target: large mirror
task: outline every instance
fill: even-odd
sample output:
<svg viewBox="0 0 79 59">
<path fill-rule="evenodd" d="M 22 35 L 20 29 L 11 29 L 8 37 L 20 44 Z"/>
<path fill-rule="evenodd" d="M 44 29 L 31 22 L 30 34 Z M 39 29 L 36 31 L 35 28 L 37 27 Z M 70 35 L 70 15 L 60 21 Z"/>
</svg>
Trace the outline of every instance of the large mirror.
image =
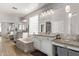
<svg viewBox="0 0 79 59">
<path fill-rule="evenodd" d="M 46 23 L 46 33 L 49 34 L 51 33 L 51 22 L 49 21 L 47 22 Z"/>
</svg>

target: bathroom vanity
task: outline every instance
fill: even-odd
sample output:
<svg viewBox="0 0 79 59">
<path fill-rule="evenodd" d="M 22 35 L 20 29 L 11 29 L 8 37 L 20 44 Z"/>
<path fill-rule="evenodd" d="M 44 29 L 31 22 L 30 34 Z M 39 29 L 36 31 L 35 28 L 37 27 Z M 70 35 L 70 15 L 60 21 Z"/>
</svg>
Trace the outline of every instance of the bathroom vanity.
<svg viewBox="0 0 79 59">
<path fill-rule="evenodd" d="M 70 41 L 66 40 L 56 40 L 52 41 L 52 43 L 55 48 L 54 52 L 55 50 L 55 55 L 60 56 L 79 56 L 79 42 L 75 41 L 68 40 Z"/>
<path fill-rule="evenodd" d="M 23 51 L 26 52 L 30 52 L 34 51 L 33 43 L 32 40 L 25 38 L 27 39 L 23 39 L 21 38 L 17 40 L 16 43 L 17 48 L 18 48 Z"/>
<path fill-rule="evenodd" d="M 48 55 L 48 56 L 52 56 L 53 55 L 53 51 L 52 42 L 55 38 L 55 35 L 51 35 L 43 34 L 45 35 L 39 34 L 35 35 L 33 35 L 34 48 Z"/>
</svg>

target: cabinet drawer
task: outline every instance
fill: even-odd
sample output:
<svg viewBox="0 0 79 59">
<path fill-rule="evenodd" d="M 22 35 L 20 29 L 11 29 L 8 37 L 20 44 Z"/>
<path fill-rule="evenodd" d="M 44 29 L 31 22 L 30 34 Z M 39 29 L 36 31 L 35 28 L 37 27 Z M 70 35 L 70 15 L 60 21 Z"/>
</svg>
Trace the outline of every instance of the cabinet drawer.
<svg viewBox="0 0 79 59">
<path fill-rule="evenodd" d="M 67 54 L 68 50 L 66 48 L 58 47 L 57 48 L 57 55 L 60 56 L 67 56 Z"/>
</svg>

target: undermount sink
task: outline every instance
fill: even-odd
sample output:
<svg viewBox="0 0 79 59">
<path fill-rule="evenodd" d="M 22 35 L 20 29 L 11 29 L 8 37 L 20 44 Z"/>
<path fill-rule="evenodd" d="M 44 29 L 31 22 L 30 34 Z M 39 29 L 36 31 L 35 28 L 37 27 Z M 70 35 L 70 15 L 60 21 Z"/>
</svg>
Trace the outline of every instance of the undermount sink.
<svg viewBox="0 0 79 59">
<path fill-rule="evenodd" d="M 27 38 L 23 39 L 18 39 L 22 42 L 27 43 L 29 43 L 33 41 Z"/>
</svg>

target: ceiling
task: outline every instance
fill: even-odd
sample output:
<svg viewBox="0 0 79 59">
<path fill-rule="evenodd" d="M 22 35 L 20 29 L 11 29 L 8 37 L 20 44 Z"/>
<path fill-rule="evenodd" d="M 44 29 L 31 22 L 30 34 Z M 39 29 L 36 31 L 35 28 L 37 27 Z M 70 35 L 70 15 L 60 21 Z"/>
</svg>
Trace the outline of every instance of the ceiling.
<svg viewBox="0 0 79 59">
<path fill-rule="evenodd" d="M 13 15 L 20 16 L 21 17 L 30 13 L 44 6 L 45 5 L 47 4 L 43 3 L 0 3 L 0 13 L 6 14 L 9 15 Z"/>
</svg>

